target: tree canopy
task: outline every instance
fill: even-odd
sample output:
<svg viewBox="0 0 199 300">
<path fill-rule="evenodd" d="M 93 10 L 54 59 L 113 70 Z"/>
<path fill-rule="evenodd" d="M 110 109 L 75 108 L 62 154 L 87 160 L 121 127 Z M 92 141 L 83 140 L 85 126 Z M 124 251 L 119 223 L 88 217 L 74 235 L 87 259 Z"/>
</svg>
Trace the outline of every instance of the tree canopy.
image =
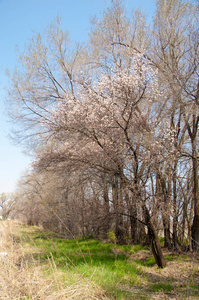
<svg viewBox="0 0 199 300">
<path fill-rule="evenodd" d="M 191 248 L 199 250 L 198 131 L 199 113 L 198 24 L 198 6 L 187 1 L 175 0 L 157 1 L 157 8 L 152 27 L 146 24 L 144 15 L 139 11 L 135 11 L 130 17 L 125 11 L 121 2 L 116 0 L 104 12 L 101 19 L 92 21 L 90 39 L 86 45 L 77 45 L 70 41 L 69 36 L 61 27 L 60 20 L 50 26 L 45 34 L 36 34 L 20 57 L 20 69 L 10 76 L 9 96 L 8 103 L 10 115 L 16 126 L 14 137 L 34 153 L 35 157 L 31 174 L 27 174 L 20 183 L 17 197 L 16 214 L 22 201 L 28 212 L 28 223 L 40 223 L 44 226 L 63 229 L 63 223 L 76 234 L 92 234 L 106 237 L 110 228 L 114 228 L 118 243 L 125 243 L 130 239 L 132 243 L 145 242 L 149 240 L 158 266 L 165 266 L 157 234 L 163 230 L 165 241 L 165 246 L 178 248 L 182 246 L 187 230 Z M 39 207 L 41 214 L 35 214 Z"/>
</svg>

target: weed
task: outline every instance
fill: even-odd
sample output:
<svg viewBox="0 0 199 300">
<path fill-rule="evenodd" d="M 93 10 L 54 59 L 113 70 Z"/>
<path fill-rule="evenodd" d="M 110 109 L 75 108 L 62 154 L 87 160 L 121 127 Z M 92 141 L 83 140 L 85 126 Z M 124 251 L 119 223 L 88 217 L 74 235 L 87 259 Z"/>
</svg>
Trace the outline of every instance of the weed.
<svg viewBox="0 0 199 300">
<path fill-rule="evenodd" d="M 143 250 L 149 250 L 149 247 L 147 246 L 138 245 L 134 245 L 133 247 L 133 251 L 136 252 Z"/>
<path fill-rule="evenodd" d="M 168 283 L 155 283 L 157 284 L 153 284 L 149 287 L 155 291 L 160 292 L 158 291 L 170 292 L 174 289 L 172 285 Z"/>
</svg>

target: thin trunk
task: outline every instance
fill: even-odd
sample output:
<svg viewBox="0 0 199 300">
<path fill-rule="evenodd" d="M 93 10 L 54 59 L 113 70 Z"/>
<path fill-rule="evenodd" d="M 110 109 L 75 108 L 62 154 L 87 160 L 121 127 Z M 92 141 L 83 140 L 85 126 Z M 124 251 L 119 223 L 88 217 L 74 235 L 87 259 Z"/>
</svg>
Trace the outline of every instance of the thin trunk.
<svg viewBox="0 0 199 300">
<path fill-rule="evenodd" d="M 82 207 L 81 212 L 82 222 L 81 227 L 83 238 L 85 235 L 85 204 L 84 195 L 82 192 Z M 83 188 L 82 191 L 83 193 Z"/>
<path fill-rule="evenodd" d="M 192 245 L 192 234 L 191 236 L 192 228 L 192 222 L 194 214 L 194 201 L 192 197 L 191 201 L 191 205 L 189 213 L 187 210 L 186 220 L 187 219 L 188 235 L 189 242 L 190 248 L 190 250 L 193 250 Z"/>
<path fill-rule="evenodd" d="M 167 248 L 171 248 L 171 244 L 170 229 L 170 222 L 168 218 L 169 217 L 163 217 L 163 221 L 164 233 L 164 247 Z"/>
<path fill-rule="evenodd" d="M 132 244 L 138 244 L 138 228 L 137 213 L 137 209 L 135 201 L 132 200 L 132 196 L 130 200 L 130 197 L 127 190 L 125 194 L 125 199 L 127 206 L 130 217 L 130 232 L 131 240 Z"/>
<path fill-rule="evenodd" d="M 169 177 L 168 180 L 168 188 L 166 185 L 166 180 L 162 177 L 160 175 L 161 191 L 164 203 L 164 206 L 162 212 L 163 223 L 164 231 L 164 247 L 166 248 L 170 248 L 171 246 L 170 227 L 170 214 L 169 214 L 171 191 L 171 182 Z"/>
<path fill-rule="evenodd" d="M 138 245 L 138 226 L 137 215 L 137 211 L 136 204 L 134 204 L 133 206 L 132 204 L 130 215 L 130 219 L 131 231 L 131 235 L 132 243 L 136 245 L 137 243 Z"/>
<path fill-rule="evenodd" d="M 181 233 L 179 237 L 180 243 L 183 243 L 185 238 L 185 231 L 186 219 L 187 209 L 187 205 L 184 201 L 183 206 L 183 212 L 181 226 L 182 230 L 181 228 Z"/>
<path fill-rule="evenodd" d="M 145 204 L 143 206 L 143 210 L 145 218 L 145 221 L 147 225 L 148 230 L 148 234 L 151 246 L 152 252 L 157 263 L 158 267 L 163 268 L 167 265 L 166 264 L 162 251 L 157 233 L 153 223 L 148 210 Z"/>
<path fill-rule="evenodd" d="M 104 215 L 103 224 L 104 224 L 102 232 L 103 238 L 106 238 L 110 227 L 110 210 L 109 201 L 108 190 L 107 183 L 105 179 L 102 180 L 104 180 L 103 191 L 104 207 Z"/>
<path fill-rule="evenodd" d="M 159 238 L 158 237 L 157 232 L 150 216 L 150 214 L 145 202 L 142 202 L 142 206 L 143 214 L 145 221 L 145 223 L 148 229 L 148 234 L 151 246 L 152 251 L 158 267 L 163 268 L 167 265 L 166 264 L 162 251 L 160 244 Z M 131 187 L 127 178 L 122 173 L 122 179 L 124 184 L 125 182 L 127 187 L 128 185 L 128 189 L 133 193 L 135 192 L 135 188 Z M 140 193 L 135 193 L 140 201 L 142 200 Z"/>
<path fill-rule="evenodd" d="M 117 238 L 117 242 L 118 244 L 122 244 L 125 243 L 124 239 L 124 235 L 122 223 L 122 218 L 121 207 L 119 201 L 119 182 L 118 178 L 114 178 L 112 184 L 112 192 L 113 202 L 115 217 L 115 233 Z"/>
<path fill-rule="evenodd" d="M 176 161 L 174 165 L 173 178 L 173 215 L 173 243 L 175 248 L 177 249 L 179 246 L 178 242 L 177 227 L 178 223 L 177 208 L 177 163 Z"/>
<path fill-rule="evenodd" d="M 198 187 L 199 189 L 198 182 L 199 179 L 198 174 L 198 167 L 197 148 L 197 125 L 198 123 L 195 116 L 193 114 L 193 124 L 192 141 L 192 157 L 193 177 L 193 190 L 194 210 L 194 215 L 193 224 L 191 229 L 192 233 L 192 246 L 194 251 L 199 251 L 199 194 Z"/>
</svg>

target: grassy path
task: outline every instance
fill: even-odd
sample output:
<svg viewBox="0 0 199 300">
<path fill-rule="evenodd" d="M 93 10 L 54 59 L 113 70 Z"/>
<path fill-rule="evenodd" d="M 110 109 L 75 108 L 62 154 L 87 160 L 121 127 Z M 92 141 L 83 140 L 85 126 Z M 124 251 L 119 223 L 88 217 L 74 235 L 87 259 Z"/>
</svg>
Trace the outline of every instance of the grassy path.
<svg viewBox="0 0 199 300">
<path fill-rule="evenodd" d="M 116 246 L 110 243 L 105 243 L 92 239 L 86 239 L 66 240 L 61 236 L 52 232 L 43 232 L 37 227 L 29 227 L 20 225 L 12 221 L 0 222 L 0 252 L 8 252 L 7 256 L 0 257 L 0 299 L 41 299 L 45 300 L 64 299 L 146 299 L 199 299 L 199 265 L 198 256 L 194 256 L 193 253 L 185 255 L 178 255 L 167 252 L 165 255 L 167 261 L 167 265 L 165 269 L 161 270 L 156 267 L 154 260 L 148 248 L 140 246 Z"/>
</svg>

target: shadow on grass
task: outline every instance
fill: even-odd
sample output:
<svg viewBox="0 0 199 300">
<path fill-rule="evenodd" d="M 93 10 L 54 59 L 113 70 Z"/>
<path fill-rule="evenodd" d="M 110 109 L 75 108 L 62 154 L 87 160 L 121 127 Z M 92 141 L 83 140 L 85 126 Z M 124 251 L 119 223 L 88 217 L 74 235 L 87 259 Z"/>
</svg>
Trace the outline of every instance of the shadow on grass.
<svg viewBox="0 0 199 300">
<path fill-rule="evenodd" d="M 45 264 L 49 258 L 53 257 L 56 267 L 65 274 L 75 271 L 83 276 L 95 281 L 106 290 L 111 299 L 150 299 L 153 295 L 157 295 L 158 299 L 165 299 L 168 295 L 171 299 L 179 296 L 183 299 L 197 295 L 199 287 L 190 281 L 182 283 L 182 280 L 174 280 L 170 274 L 165 274 L 165 270 L 155 270 L 155 260 L 151 255 L 147 247 L 126 245 L 124 246 L 117 246 L 113 244 L 100 242 L 91 238 L 67 240 L 59 236 L 55 236 L 55 233 L 42 233 L 38 231 L 31 233 L 32 237 L 24 235 L 26 241 L 37 247 L 38 251 L 31 255 L 35 260 Z M 167 261 L 176 260 L 176 257 L 167 254 L 165 257 Z M 137 254 L 143 253 L 141 260 Z M 154 273 L 150 273 L 153 268 Z M 133 256 L 138 257 L 134 260 Z"/>
</svg>

